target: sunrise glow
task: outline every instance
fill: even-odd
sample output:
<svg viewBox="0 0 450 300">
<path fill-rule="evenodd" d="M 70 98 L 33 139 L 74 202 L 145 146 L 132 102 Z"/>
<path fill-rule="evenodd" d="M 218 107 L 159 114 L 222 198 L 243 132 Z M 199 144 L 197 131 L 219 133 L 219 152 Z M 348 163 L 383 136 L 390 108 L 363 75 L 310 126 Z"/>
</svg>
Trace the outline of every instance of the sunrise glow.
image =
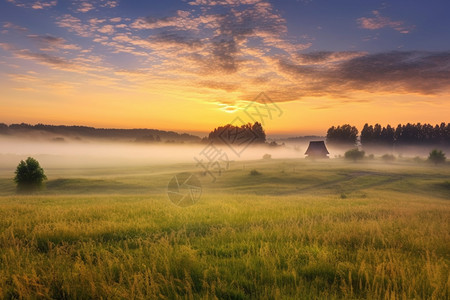
<svg viewBox="0 0 450 300">
<path fill-rule="evenodd" d="M 0 4 L 1 31 L 0 56 L 0 116 L 3 123 L 31 123 L 62 124 L 122 128 L 154 128 L 179 131 L 204 132 L 233 120 L 260 92 L 265 92 L 284 112 L 281 118 L 273 118 L 265 127 L 269 134 L 324 134 L 328 127 L 335 124 L 348 123 L 361 127 L 365 122 L 387 124 L 414 122 L 437 123 L 448 120 L 450 109 L 448 104 L 450 76 L 450 58 L 448 41 L 450 22 L 444 13 L 449 7 L 447 3 L 437 1 L 412 4 L 408 1 L 374 2 L 351 1 L 350 9 L 339 9 L 340 4 L 320 1 L 276 1 L 254 0 L 211 1 L 207 0 L 185 1 L 44 1 L 2 0 Z"/>
</svg>

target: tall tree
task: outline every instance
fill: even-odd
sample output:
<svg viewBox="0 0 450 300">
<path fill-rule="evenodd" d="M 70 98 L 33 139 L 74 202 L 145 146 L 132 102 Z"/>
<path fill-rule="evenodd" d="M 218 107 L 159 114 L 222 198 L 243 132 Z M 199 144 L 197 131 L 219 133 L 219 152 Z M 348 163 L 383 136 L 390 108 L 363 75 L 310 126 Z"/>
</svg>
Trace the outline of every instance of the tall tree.
<svg viewBox="0 0 450 300">
<path fill-rule="evenodd" d="M 356 145 L 357 138 L 358 134 L 358 129 L 355 127 L 348 124 L 343 124 L 345 125 L 334 127 L 336 126 L 332 126 L 332 127 L 328 129 L 326 138 L 328 143 L 332 145 L 341 145 L 352 146 Z"/>
</svg>

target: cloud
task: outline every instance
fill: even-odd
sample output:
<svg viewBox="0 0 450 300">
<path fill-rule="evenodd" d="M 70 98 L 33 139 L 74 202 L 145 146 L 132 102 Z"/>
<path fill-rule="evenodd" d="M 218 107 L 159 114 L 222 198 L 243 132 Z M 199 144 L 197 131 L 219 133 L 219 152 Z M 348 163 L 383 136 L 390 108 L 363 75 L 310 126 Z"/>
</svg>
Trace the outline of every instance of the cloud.
<svg viewBox="0 0 450 300">
<path fill-rule="evenodd" d="M 199 99 L 205 98 L 206 89 L 214 91 L 218 96 L 210 96 L 209 101 L 224 101 L 229 93 L 250 100 L 254 97 L 254 93 L 266 89 L 279 96 L 279 100 L 290 101 L 302 96 L 289 80 L 290 75 L 279 71 L 277 60 L 272 57 L 275 50 L 279 57 L 296 58 L 299 52 L 311 46 L 311 42 L 300 42 L 288 38 L 286 22 L 268 1 L 229 1 L 226 6 L 209 2 L 205 4 L 196 3 L 199 7 L 188 11 L 180 10 L 171 16 L 138 18 L 134 20 L 119 18 L 106 19 L 93 18 L 84 20 L 70 15 L 63 15 L 57 20 L 57 25 L 84 37 L 90 37 L 95 42 L 110 49 L 108 53 L 127 53 L 133 55 L 140 65 L 138 72 L 131 70 L 124 71 L 123 66 L 118 66 L 119 71 L 114 71 L 114 75 L 123 77 L 123 81 L 145 84 L 150 78 L 168 87 L 172 86 L 174 81 L 197 94 Z"/>
<path fill-rule="evenodd" d="M 28 50 L 24 49 L 14 51 L 15 56 L 26 59 L 30 59 L 53 68 L 73 71 L 78 67 L 68 60 L 64 58 L 43 53 L 35 53 Z"/>
<path fill-rule="evenodd" d="M 40 76 L 35 72 L 29 71 L 24 73 L 8 73 L 7 75 L 9 79 L 11 87 L 16 90 L 23 91 L 36 92 L 40 92 L 45 91 L 45 93 L 60 94 L 65 94 L 69 92 L 72 92 L 76 85 L 76 84 L 62 80 L 60 76 Z"/>
<path fill-rule="evenodd" d="M 91 3 L 87 2 L 81 2 L 81 3 L 77 10 L 78 12 L 82 12 L 85 13 L 90 11 L 94 9 L 94 7 Z"/>
<path fill-rule="evenodd" d="M 297 57 L 301 62 L 303 64 L 319 64 L 335 62 L 346 60 L 368 54 L 364 52 L 352 51 L 332 52 L 334 51 L 315 51 L 317 52 L 303 53 L 297 53 Z"/>
<path fill-rule="evenodd" d="M 250 5 L 262 2 L 262 0 L 197 0 L 189 2 L 190 5 L 194 5 L 215 6 L 220 6 L 229 5 L 233 6 L 246 5 Z"/>
<path fill-rule="evenodd" d="M 202 45 L 201 39 L 191 38 L 187 35 L 183 35 L 177 32 L 166 31 L 161 33 L 150 36 L 149 39 L 150 44 L 161 44 L 165 45 L 169 47 L 182 47 L 197 48 Z"/>
<path fill-rule="evenodd" d="M 239 89 L 240 85 L 239 83 L 226 82 L 216 81 L 206 80 L 204 81 L 200 81 L 198 84 L 199 86 L 208 88 L 216 90 L 219 89 L 219 90 L 223 90 L 227 92 L 231 92 L 235 91 Z"/>
<path fill-rule="evenodd" d="M 215 16 L 208 15 L 204 16 L 193 17 L 190 12 L 186 11 L 178 10 L 175 16 L 169 17 L 157 18 L 153 17 L 139 18 L 131 24 L 131 28 L 138 29 L 157 29 L 171 27 L 182 30 L 198 30 L 199 26 L 212 23 L 215 19 Z"/>
<path fill-rule="evenodd" d="M 148 16 L 132 20 L 120 17 L 86 18 L 84 14 L 80 18 L 67 14 L 57 17 L 58 26 L 95 42 L 91 49 L 101 49 L 107 59 L 118 53 L 126 53 L 135 57 L 131 65 L 125 65 L 113 60 L 106 66 L 100 58 L 71 55 L 69 61 L 67 51 L 52 55 L 25 50 L 14 50 L 15 55 L 61 70 L 84 72 L 106 86 L 120 82 L 132 83 L 148 89 L 149 84 L 165 88 L 170 91 L 179 88 L 197 95 L 188 97 L 214 102 L 226 102 L 231 106 L 241 101 L 251 100 L 261 91 L 267 92 L 274 101 L 294 101 L 309 97 L 323 97 L 356 101 L 352 96 L 361 92 L 418 93 L 426 96 L 450 91 L 450 52 L 425 52 L 413 51 L 374 53 L 355 51 L 334 51 L 304 52 L 312 45 L 313 39 L 305 36 L 295 39 L 289 37 L 286 21 L 267 0 L 198 0 L 189 2 L 190 10 L 178 10 L 174 14 L 162 17 Z M 375 12 L 373 17 L 358 19 L 360 26 L 367 29 L 393 28 L 401 33 L 409 28 L 402 21 L 393 21 Z M 28 36 L 42 45 L 41 50 L 50 49 L 76 50 L 73 45 L 58 37 L 32 35 Z M 96 10 L 103 6 L 108 7 L 119 4 L 96 0 L 92 3 Z M 104 73 L 98 76 L 97 69 L 102 69 Z M 132 66 L 140 66 L 135 71 Z"/>
<path fill-rule="evenodd" d="M 47 0 L 37 1 L 17 0 L 7 0 L 7 2 L 9 2 L 17 6 L 26 8 L 39 9 L 49 8 L 57 5 L 57 1 L 55 0 L 50 0 L 52 1 Z"/>
<path fill-rule="evenodd" d="M 31 74 L 21 74 L 11 73 L 7 76 L 12 80 L 18 82 L 26 83 L 31 82 L 35 82 L 39 80 L 40 79 L 36 76 Z"/>
<path fill-rule="evenodd" d="M 112 25 L 106 25 L 98 29 L 98 32 L 104 33 L 110 35 L 114 33 L 114 26 Z"/>
<path fill-rule="evenodd" d="M 112 8 L 117 7 L 119 3 L 118 1 L 98 0 L 74 0 L 73 4 L 76 8 L 75 9 L 76 12 L 86 13 L 91 11 L 95 9 L 104 8 Z"/>
<path fill-rule="evenodd" d="M 4 22 L 3 27 L 3 28 L 16 30 L 17 31 L 24 32 L 28 31 L 28 29 L 24 27 L 18 25 L 11 22 Z"/>
<path fill-rule="evenodd" d="M 149 47 L 159 56 L 172 60 L 171 66 L 178 61 L 181 68 L 187 63 L 198 66 L 197 70 L 203 74 L 235 74 L 256 60 L 261 60 L 261 56 L 267 55 L 271 51 L 275 49 L 291 54 L 310 47 L 312 43 L 301 43 L 286 39 L 287 31 L 286 22 L 268 1 L 242 1 L 228 0 L 226 1 L 197 1 L 189 3 L 201 8 L 189 11 L 178 10 L 174 16 L 162 17 L 152 17 L 140 18 L 131 23 L 130 28 L 141 30 L 156 30 L 148 39 L 150 43 Z M 175 52 L 167 54 L 162 51 L 161 45 L 170 46 Z M 259 57 L 252 56 L 259 51 Z M 253 47 L 260 50 L 252 50 Z M 185 48 L 190 46 L 191 50 Z"/>
<path fill-rule="evenodd" d="M 4 43 L 0 43 L 0 48 L 10 52 L 16 57 L 19 58 L 33 61 L 39 64 L 44 65 L 52 69 L 88 74 L 87 75 L 94 76 L 96 71 L 97 72 L 107 71 L 107 68 L 101 66 L 102 59 L 93 55 L 87 56 L 81 52 L 78 56 L 70 55 L 56 55 L 45 53 L 36 52 L 31 50 L 17 47 L 11 44 Z M 44 40 L 51 40 L 51 43 L 59 44 L 61 40 L 54 37 L 48 38 L 44 36 Z M 40 39 L 41 37 L 37 36 L 32 38 Z"/>
<path fill-rule="evenodd" d="M 353 86 L 357 88 L 362 88 L 370 90 L 372 85 L 378 86 L 381 90 L 394 90 L 408 92 L 415 92 L 423 94 L 431 94 L 438 93 L 447 89 L 450 87 L 450 52 L 428 52 L 411 51 L 407 52 L 393 52 L 373 54 L 359 57 L 345 62 L 340 65 L 339 75 L 345 79 L 351 81 Z"/>
<path fill-rule="evenodd" d="M 127 53 L 144 58 L 154 66 L 158 64 L 160 72 L 178 74 L 174 76 L 191 76 L 194 82 L 198 82 L 196 76 L 205 76 L 238 75 L 247 77 L 251 80 L 264 77 L 273 62 L 269 59 L 273 51 L 283 54 L 292 55 L 311 46 L 311 42 L 301 42 L 287 38 L 287 29 L 286 22 L 268 1 L 229 1 L 221 2 L 207 1 L 191 3 L 199 8 L 188 10 L 177 10 L 174 15 L 161 17 L 150 16 L 132 20 L 121 18 L 101 19 L 97 18 L 83 19 L 67 14 L 60 16 L 57 20 L 56 25 L 83 37 L 90 37 L 93 41 L 111 49 L 111 53 Z"/>
<path fill-rule="evenodd" d="M 380 29 L 382 28 L 389 27 L 401 33 L 406 34 L 410 32 L 415 26 L 406 26 L 403 21 L 394 21 L 386 17 L 381 16 L 380 12 L 375 10 L 371 13 L 373 13 L 373 17 L 363 17 L 356 19 L 361 28 L 372 30 Z"/>
<path fill-rule="evenodd" d="M 16 48 L 12 45 L 7 43 L 0 43 L 0 48 L 6 51 L 10 51 Z"/>
<path fill-rule="evenodd" d="M 56 37 L 49 35 L 28 35 L 28 37 L 38 42 L 38 43 L 41 47 L 40 50 L 43 51 L 54 51 L 62 49 L 65 50 L 78 50 L 82 49 L 78 46 L 73 44 L 68 44 L 66 40 L 64 38 Z"/>
<path fill-rule="evenodd" d="M 119 1 L 114 1 L 102 0 L 100 6 L 103 7 L 110 8 L 114 8 L 118 6 L 119 5 Z"/>
<path fill-rule="evenodd" d="M 56 22 L 57 26 L 64 28 L 66 28 L 70 32 L 74 32 L 79 35 L 83 37 L 91 37 L 93 28 L 92 24 L 86 24 L 81 21 L 81 19 L 75 17 L 69 14 L 65 14 L 59 17 L 58 17 Z"/>
<path fill-rule="evenodd" d="M 450 52 L 396 51 L 374 54 L 366 54 L 360 53 L 352 57 L 330 63 L 329 58 L 337 53 L 311 53 L 305 57 L 320 57 L 312 62 L 323 61 L 319 64 L 304 64 L 304 59 L 296 63 L 291 61 L 279 60 L 280 71 L 293 75 L 292 80 L 301 84 L 302 90 L 311 95 L 329 95 L 334 96 L 345 95 L 352 91 L 378 92 L 385 91 L 396 93 L 416 93 L 425 95 L 436 94 L 450 90 Z"/>
</svg>

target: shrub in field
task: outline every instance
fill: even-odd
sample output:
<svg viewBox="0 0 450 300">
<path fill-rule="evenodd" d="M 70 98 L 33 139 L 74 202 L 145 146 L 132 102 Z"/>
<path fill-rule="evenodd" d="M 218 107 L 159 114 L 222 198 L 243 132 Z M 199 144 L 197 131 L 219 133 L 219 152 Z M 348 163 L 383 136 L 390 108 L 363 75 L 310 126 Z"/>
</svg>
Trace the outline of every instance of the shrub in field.
<svg viewBox="0 0 450 300">
<path fill-rule="evenodd" d="M 258 171 L 254 169 L 250 171 L 250 175 L 253 176 L 257 176 L 262 174 Z"/>
<path fill-rule="evenodd" d="M 43 169 L 37 160 L 29 156 L 25 161 L 21 160 L 16 169 L 15 174 L 16 174 L 14 180 L 17 185 L 17 190 L 20 192 L 30 192 L 41 189 L 43 185 L 43 181 L 47 179 Z"/>
<path fill-rule="evenodd" d="M 396 159 L 394 155 L 390 154 L 385 154 L 381 157 L 383 161 L 387 162 L 391 162 L 395 160 Z"/>
<path fill-rule="evenodd" d="M 272 155 L 271 157 L 271 154 L 264 154 L 263 157 L 263 159 L 267 160 L 271 159 Z"/>
<path fill-rule="evenodd" d="M 345 153 L 345 158 L 351 160 L 355 161 L 360 160 L 364 158 L 365 152 L 361 150 L 361 151 L 356 148 L 354 149 L 352 149 L 346 152 Z"/>
<path fill-rule="evenodd" d="M 428 158 L 429 161 L 434 163 L 435 165 L 439 164 L 443 164 L 446 160 L 445 153 L 441 150 L 435 149 L 431 151 Z"/>
</svg>

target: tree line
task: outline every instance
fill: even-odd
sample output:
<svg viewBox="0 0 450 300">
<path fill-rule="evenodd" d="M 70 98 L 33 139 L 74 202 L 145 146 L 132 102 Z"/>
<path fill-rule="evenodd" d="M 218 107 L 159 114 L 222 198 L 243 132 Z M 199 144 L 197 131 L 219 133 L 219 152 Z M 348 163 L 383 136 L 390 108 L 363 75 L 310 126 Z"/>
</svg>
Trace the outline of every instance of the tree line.
<svg viewBox="0 0 450 300">
<path fill-rule="evenodd" d="M 359 137 L 362 146 L 391 146 L 428 145 L 450 145 L 450 123 L 443 123 L 434 125 L 417 123 L 398 124 L 396 128 L 389 125 L 384 127 L 379 124 L 370 125 L 367 122 L 364 126 Z M 337 127 L 333 126 L 328 129 L 326 138 L 329 145 L 356 145 L 359 131 L 356 127 L 348 124 L 345 124 Z"/>
<path fill-rule="evenodd" d="M 248 143 L 263 144 L 266 142 L 266 134 L 262 126 L 258 121 L 253 124 L 244 124 L 240 126 L 237 126 L 230 124 L 216 128 L 208 134 L 208 141 L 221 144 L 225 143 L 228 144 L 244 144 Z"/>
<path fill-rule="evenodd" d="M 0 122 L 0 135 L 13 136 L 18 136 L 30 133 L 34 133 L 38 131 L 55 135 L 59 135 L 62 137 L 69 137 L 78 139 L 83 138 L 105 139 L 116 140 L 133 140 L 137 142 L 156 142 L 161 141 L 172 142 L 200 142 L 200 137 L 193 135 L 184 133 L 180 134 L 172 131 L 166 131 L 154 129 L 124 129 L 98 128 L 83 126 L 50 125 L 40 124 L 33 125 L 25 123 L 8 125 Z"/>
</svg>

